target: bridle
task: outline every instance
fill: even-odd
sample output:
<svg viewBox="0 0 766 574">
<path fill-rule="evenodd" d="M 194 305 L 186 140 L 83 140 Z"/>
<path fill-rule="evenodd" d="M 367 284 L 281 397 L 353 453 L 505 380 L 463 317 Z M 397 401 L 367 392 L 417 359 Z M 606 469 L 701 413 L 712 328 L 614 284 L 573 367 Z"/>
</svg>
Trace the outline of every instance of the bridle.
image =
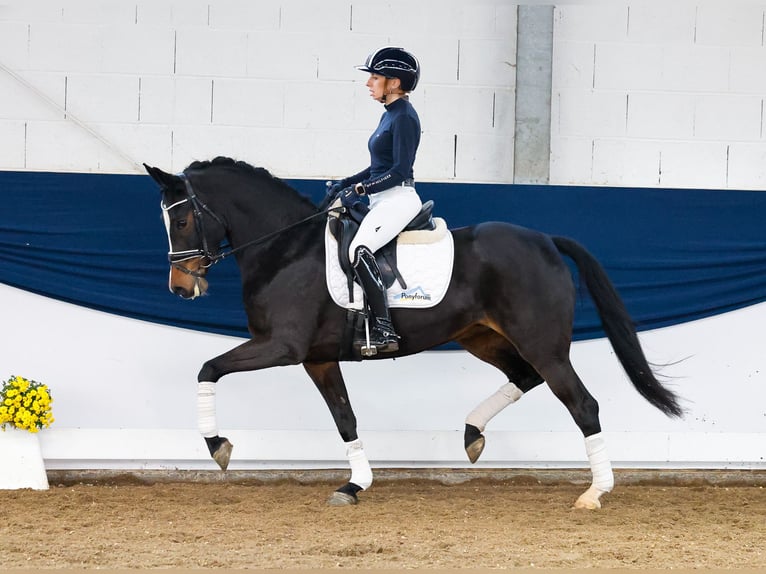
<svg viewBox="0 0 766 574">
<path fill-rule="evenodd" d="M 161 202 L 161 207 L 167 230 L 169 246 L 168 257 L 171 266 L 184 273 L 199 279 L 203 277 L 204 272 L 190 270 L 180 263 L 188 260 L 198 258 L 204 259 L 206 263 L 200 265 L 200 269 L 205 270 L 222 260 L 244 249 L 267 241 L 279 235 L 314 219 L 325 216 L 331 212 L 346 212 L 346 207 L 329 207 L 294 223 L 256 239 L 235 247 L 227 244 L 218 247 L 215 251 L 210 248 L 205 231 L 203 213 L 206 213 L 222 226 L 226 228 L 224 221 L 203 202 L 196 194 L 185 172 L 177 175 L 183 181 L 186 197 L 168 206 Z M 170 239 L 170 225 L 169 210 L 189 202 L 191 204 L 193 217 L 197 234 L 202 239 L 202 246 L 198 248 L 179 251 L 173 250 L 172 243 Z"/>
</svg>

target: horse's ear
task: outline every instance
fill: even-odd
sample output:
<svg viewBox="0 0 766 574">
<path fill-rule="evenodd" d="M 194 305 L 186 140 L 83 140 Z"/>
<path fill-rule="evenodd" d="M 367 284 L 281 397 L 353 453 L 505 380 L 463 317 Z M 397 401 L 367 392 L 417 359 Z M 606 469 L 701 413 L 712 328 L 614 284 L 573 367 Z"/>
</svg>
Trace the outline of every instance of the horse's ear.
<svg viewBox="0 0 766 574">
<path fill-rule="evenodd" d="M 147 172 L 157 184 L 164 188 L 173 189 L 178 178 L 174 175 L 165 172 L 158 168 L 150 166 L 144 163 L 144 166 Z"/>
</svg>

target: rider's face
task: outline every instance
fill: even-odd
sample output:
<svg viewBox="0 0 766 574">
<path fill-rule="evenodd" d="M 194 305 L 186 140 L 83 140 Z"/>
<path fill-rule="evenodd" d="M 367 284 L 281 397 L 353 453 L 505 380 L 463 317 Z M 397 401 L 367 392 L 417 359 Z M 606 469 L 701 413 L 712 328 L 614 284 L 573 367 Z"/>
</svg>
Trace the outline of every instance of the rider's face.
<svg viewBox="0 0 766 574">
<path fill-rule="evenodd" d="M 391 80 L 381 75 L 375 74 L 371 74 L 366 84 L 370 92 L 370 96 L 376 101 L 381 102 L 392 87 L 390 84 Z"/>
</svg>

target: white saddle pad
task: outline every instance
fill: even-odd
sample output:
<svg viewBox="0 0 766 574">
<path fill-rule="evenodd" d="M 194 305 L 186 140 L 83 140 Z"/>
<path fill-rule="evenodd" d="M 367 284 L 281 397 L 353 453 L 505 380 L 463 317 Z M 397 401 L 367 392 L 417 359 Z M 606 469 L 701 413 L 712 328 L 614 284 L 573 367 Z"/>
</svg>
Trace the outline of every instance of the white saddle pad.
<svg viewBox="0 0 766 574">
<path fill-rule="evenodd" d="M 404 290 L 396 279 L 388 291 L 388 300 L 390 308 L 427 308 L 437 305 L 443 298 L 448 289 L 452 272 L 454 253 L 453 237 L 442 218 L 433 218 L 437 228 L 432 231 L 410 231 L 401 233 L 397 244 L 397 266 L 408 288 Z M 338 243 L 330 232 L 328 223 L 325 234 L 326 258 L 326 274 L 328 290 L 336 305 L 350 309 L 362 309 L 363 301 L 363 293 L 361 288 L 355 281 L 354 286 L 354 301 L 350 304 L 347 280 L 338 260 Z"/>
</svg>

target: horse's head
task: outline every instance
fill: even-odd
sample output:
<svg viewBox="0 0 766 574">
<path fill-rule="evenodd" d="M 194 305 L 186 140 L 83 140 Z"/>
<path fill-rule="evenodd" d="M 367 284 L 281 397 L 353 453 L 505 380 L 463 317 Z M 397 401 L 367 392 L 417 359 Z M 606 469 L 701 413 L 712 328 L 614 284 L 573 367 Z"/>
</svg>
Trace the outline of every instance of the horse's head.
<svg viewBox="0 0 766 574">
<path fill-rule="evenodd" d="M 169 174 L 157 168 L 144 164 L 146 170 L 160 187 L 161 193 L 161 208 L 169 243 L 168 259 L 170 263 L 169 286 L 170 291 L 186 299 L 192 299 L 206 293 L 208 286 L 205 276 L 209 267 L 218 260 L 219 246 L 225 237 L 225 229 L 222 220 L 209 208 L 192 187 L 185 173 L 178 175 Z"/>
</svg>

